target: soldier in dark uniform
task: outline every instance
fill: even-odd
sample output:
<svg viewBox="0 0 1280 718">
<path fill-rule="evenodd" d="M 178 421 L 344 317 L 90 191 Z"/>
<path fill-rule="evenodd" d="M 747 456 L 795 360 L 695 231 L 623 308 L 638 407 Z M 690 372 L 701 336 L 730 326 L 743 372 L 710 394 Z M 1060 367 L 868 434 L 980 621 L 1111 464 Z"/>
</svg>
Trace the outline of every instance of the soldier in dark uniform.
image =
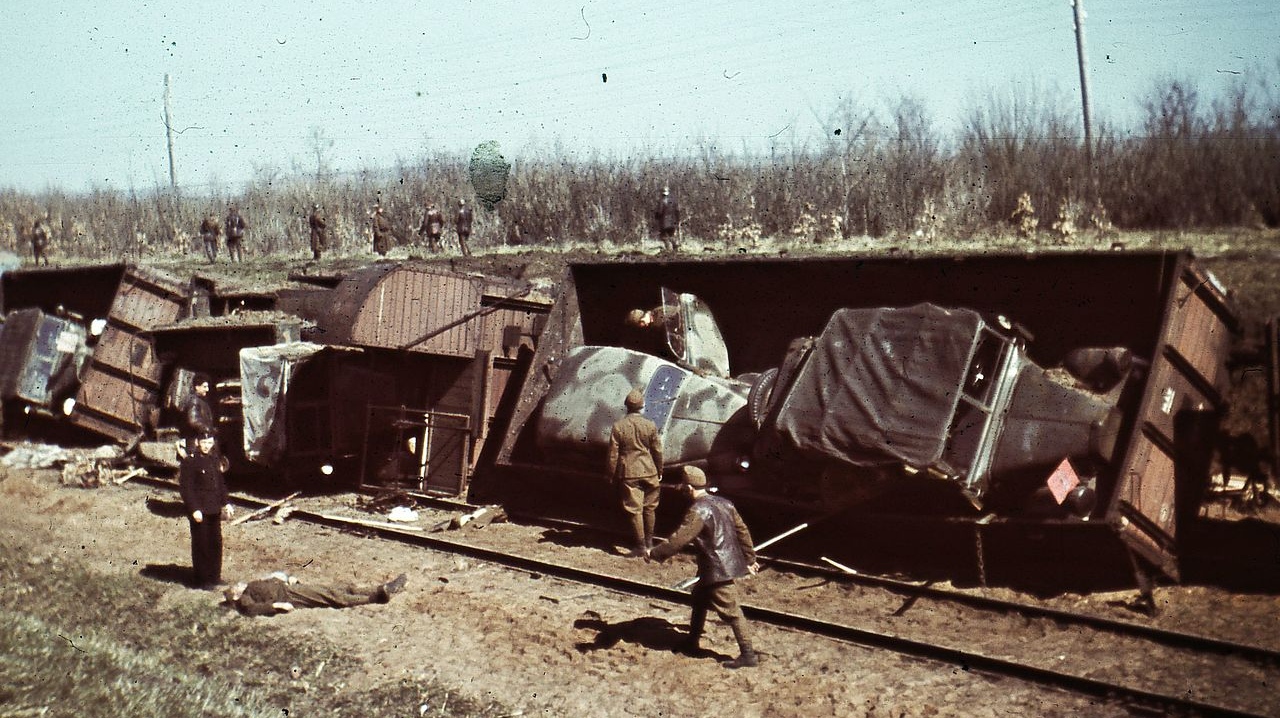
<svg viewBox="0 0 1280 718">
<path fill-rule="evenodd" d="M 386 256 L 391 247 L 394 232 L 391 223 L 384 214 L 382 206 L 378 204 L 375 208 L 371 218 L 373 238 L 373 246 L 374 252 L 381 256 Z"/>
<path fill-rule="evenodd" d="M 689 634 L 679 648 L 680 653 L 697 656 L 708 608 L 714 609 L 732 630 L 740 650 L 740 656 L 723 664 L 728 668 L 752 667 L 758 665 L 758 658 L 749 638 L 735 580 L 758 572 L 753 542 L 746 525 L 729 499 L 707 493 L 705 473 L 695 467 L 684 467 L 682 471 L 686 491 L 693 500 L 679 527 L 664 544 L 654 549 L 650 555 L 652 560 L 662 561 L 674 555 L 691 542 L 697 549 L 698 579 L 693 588 L 693 602 Z"/>
<path fill-rule="evenodd" d="M 672 196 L 668 186 L 664 186 L 662 192 L 656 212 L 657 225 L 665 250 L 674 251 L 678 250 L 678 234 L 680 215 L 678 204 L 674 196 Z"/>
<path fill-rule="evenodd" d="M 37 266 L 42 262 L 45 266 L 49 265 L 47 250 L 50 242 L 50 232 L 47 220 L 46 218 L 37 218 L 33 225 L 31 233 L 31 243 L 34 261 Z"/>
<path fill-rule="evenodd" d="M 211 435 L 216 437 L 217 431 L 216 420 L 207 398 L 211 387 L 210 379 L 206 374 L 198 373 L 193 377 L 192 392 L 187 398 L 182 408 L 184 421 L 182 436 L 186 441 L 186 448 L 188 453 L 194 453 L 196 438 L 203 435 Z"/>
<path fill-rule="evenodd" d="M 209 589 L 221 584 L 222 550 L 221 520 L 230 518 L 232 513 L 220 460 L 215 448 L 216 440 L 212 434 L 203 434 L 197 438 L 194 451 L 181 461 L 179 476 L 179 490 L 190 525 L 194 586 Z"/>
<path fill-rule="evenodd" d="M 430 251 L 437 254 L 440 250 L 440 245 L 444 224 L 443 215 L 434 205 L 430 203 L 418 232 L 420 236 L 426 236 L 428 240 Z"/>
<path fill-rule="evenodd" d="M 320 206 L 317 202 L 313 207 L 308 221 L 310 229 L 310 245 L 314 260 L 320 260 L 323 251 L 326 247 L 327 243 L 327 223 Z"/>
<path fill-rule="evenodd" d="M 461 252 L 464 257 L 470 257 L 471 253 L 468 245 L 468 241 L 472 233 L 473 217 L 473 211 L 466 204 L 465 199 L 459 199 L 459 207 L 455 217 L 455 227 Z"/>
<path fill-rule="evenodd" d="M 242 262 L 242 249 L 243 239 L 247 228 L 247 224 L 235 205 L 230 205 L 224 225 L 229 258 L 234 262 Z"/>
<path fill-rule="evenodd" d="M 609 477 L 620 489 L 622 507 L 630 521 L 633 539 L 632 557 L 646 557 L 652 548 L 656 509 L 659 502 L 663 455 L 661 439 L 655 424 L 641 413 L 644 406 L 644 393 L 638 388 L 630 392 L 624 400 L 628 414 L 614 424 L 611 431 L 607 469 Z"/>
<path fill-rule="evenodd" d="M 388 603 L 391 597 L 402 590 L 407 582 L 407 576 L 402 574 L 383 584 L 374 587 L 336 586 L 302 583 L 295 577 L 276 572 L 270 576 L 245 583 L 239 583 L 227 589 L 224 594 L 227 601 L 248 616 L 266 616 L 289 612 L 296 608 L 319 607 L 342 608 L 375 603 Z"/>
<path fill-rule="evenodd" d="M 204 251 L 207 258 L 211 263 L 215 262 L 218 249 L 218 239 L 221 233 L 221 227 L 214 213 L 210 212 L 202 221 L 199 230 L 202 239 Z"/>
</svg>

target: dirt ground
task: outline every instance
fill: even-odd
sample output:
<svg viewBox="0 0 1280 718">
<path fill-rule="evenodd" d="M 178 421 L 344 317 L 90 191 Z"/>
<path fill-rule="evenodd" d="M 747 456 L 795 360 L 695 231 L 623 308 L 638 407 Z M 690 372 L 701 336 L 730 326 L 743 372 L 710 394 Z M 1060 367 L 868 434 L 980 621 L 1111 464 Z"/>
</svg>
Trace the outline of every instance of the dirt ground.
<svg viewBox="0 0 1280 718">
<path fill-rule="evenodd" d="M 403 572 L 410 576 L 407 590 L 390 603 L 343 610 L 313 609 L 270 618 L 247 618 L 228 611 L 227 621 L 258 621 L 276 630 L 323 637 L 350 650 L 366 669 L 361 679 L 370 686 L 392 680 L 434 678 L 481 702 L 496 701 L 528 716 L 884 716 L 1127 715 L 1122 708 L 1008 679 L 997 679 L 954 667 L 758 625 L 754 640 L 765 657 L 759 668 L 729 672 L 717 661 L 737 654 L 729 631 L 713 619 L 709 624 L 706 657 L 685 657 L 668 651 L 688 626 L 686 608 L 408 546 L 291 521 L 256 520 L 225 529 L 225 580 L 249 579 L 280 569 L 312 582 L 375 582 Z M 98 572 L 161 582 L 169 587 L 157 612 L 179 602 L 220 602 L 221 595 L 185 588 L 190 549 L 185 521 L 153 509 L 175 495 L 137 484 L 90 489 L 61 485 L 57 471 L 0 468 L 0 533 L 52 569 L 73 562 Z M 481 528 L 486 545 L 525 549 L 529 555 L 669 584 L 694 572 L 688 556 L 660 566 L 623 559 L 596 544 L 531 526 L 503 523 Z M 1246 613 L 1273 626 L 1280 604 L 1275 596 L 1248 597 L 1242 604 L 1219 592 L 1205 597 L 1205 606 L 1229 607 L 1238 625 Z M 308 508 L 354 516 L 354 496 L 317 498 Z M 857 625 L 861 617 L 852 614 L 845 622 Z M 908 619 L 928 625 L 928 615 Z"/>
</svg>

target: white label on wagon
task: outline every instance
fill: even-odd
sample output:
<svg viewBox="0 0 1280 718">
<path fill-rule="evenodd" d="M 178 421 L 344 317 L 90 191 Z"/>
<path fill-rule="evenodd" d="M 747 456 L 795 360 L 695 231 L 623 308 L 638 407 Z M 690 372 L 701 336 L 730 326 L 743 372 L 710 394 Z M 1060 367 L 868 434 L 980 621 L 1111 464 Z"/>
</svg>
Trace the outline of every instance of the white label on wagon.
<svg viewBox="0 0 1280 718">
<path fill-rule="evenodd" d="M 75 333 L 68 331 L 61 331 L 57 337 L 55 347 L 58 352 L 63 353 L 72 353 L 76 350 L 78 343 L 78 337 Z"/>
<path fill-rule="evenodd" d="M 1173 407 L 1176 391 L 1171 387 L 1166 387 L 1162 395 L 1161 408 L 1162 413 L 1169 415 L 1171 412 Z"/>
</svg>

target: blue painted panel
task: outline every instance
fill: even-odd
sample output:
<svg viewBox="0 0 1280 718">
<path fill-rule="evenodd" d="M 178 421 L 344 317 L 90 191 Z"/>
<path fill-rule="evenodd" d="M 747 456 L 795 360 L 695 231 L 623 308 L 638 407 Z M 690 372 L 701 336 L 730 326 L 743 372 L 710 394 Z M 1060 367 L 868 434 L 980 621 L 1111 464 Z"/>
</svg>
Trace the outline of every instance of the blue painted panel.
<svg viewBox="0 0 1280 718">
<path fill-rule="evenodd" d="M 650 379 L 645 390 L 645 405 L 642 413 L 656 424 L 660 431 L 664 430 L 671 413 L 676 398 L 685 379 L 690 374 L 678 366 L 666 364 L 659 367 Z"/>
</svg>

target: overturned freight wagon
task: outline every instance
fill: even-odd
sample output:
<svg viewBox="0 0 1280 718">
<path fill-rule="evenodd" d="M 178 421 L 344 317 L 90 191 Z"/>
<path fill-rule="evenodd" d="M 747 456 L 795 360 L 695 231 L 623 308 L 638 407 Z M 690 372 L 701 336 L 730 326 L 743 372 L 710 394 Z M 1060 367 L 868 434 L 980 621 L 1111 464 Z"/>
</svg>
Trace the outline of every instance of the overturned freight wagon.
<svg viewBox="0 0 1280 718">
<path fill-rule="evenodd" d="M 237 472 L 250 467 L 241 451 L 242 410 L 239 355 L 243 348 L 299 341 L 304 322 L 298 317 L 275 311 L 248 310 L 214 316 L 198 316 L 155 327 L 149 334 L 162 369 L 160 378 L 164 393 L 161 401 L 159 427 L 181 430 L 185 423 L 184 413 L 196 373 L 207 375 L 212 384 L 208 400 L 214 413 L 222 448 Z"/>
<path fill-rule="evenodd" d="M 240 361 L 246 425 L 245 452 L 260 463 L 287 467 L 290 481 L 301 483 L 321 480 L 401 487 L 452 496 L 465 495 L 471 475 L 522 360 L 526 363 L 552 303 L 527 284 L 409 264 L 381 264 L 348 274 L 326 296 L 305 343 L 243 350 Z"/>
<path fill-rule="evenodd" d="M 967 535 L 981 556 L 983 538 L 1021 537 L 1004 543 L 1045 564 L 1073 558 L 1126 565 L 1128 555 L 1176 576 L 1178 525 L 1195 515 L 1208 475 L 1217 421 L 1224 409 L 1225 359 L 1234 323 L 1223 288 L 1186 253 L 1063 255 L 584 264 L 570 266 L 564 293 L 550 316 L 497 457 L 508 487 L 568 468 L 600 487 L 609 424 L 623 413 L 621 397 L 634 385 L 646 389 L 646 413 L 661 426 L 669 468 L 685 463 L 705 466 L 720 490 L 756 507 L 756 517 L 799 516 L 816 523 L 837 515 L 847 548 L 937 546 Z M 628 313 L 649 307 L 667 341 L 654 344 L 655 329 L 629 326 Z"/>
<path fill-rule="evenodd" d="M 88 357 L 78 371 L 73 393 L 51 410 L 56 421 L 121 442 L 130 442 L 154 427 L 160 392 L 160 366 L 155 357 L 153 343 L 147 332 L 157 326 L 175 321 L 189 312 L 190 284 L 153 270 L 132 265 L 117 264 L 83 267 L 13 271 L 2 275 L 4 313 L 35 309 L 74 323 L 85 331 Z"/>
</svg>

